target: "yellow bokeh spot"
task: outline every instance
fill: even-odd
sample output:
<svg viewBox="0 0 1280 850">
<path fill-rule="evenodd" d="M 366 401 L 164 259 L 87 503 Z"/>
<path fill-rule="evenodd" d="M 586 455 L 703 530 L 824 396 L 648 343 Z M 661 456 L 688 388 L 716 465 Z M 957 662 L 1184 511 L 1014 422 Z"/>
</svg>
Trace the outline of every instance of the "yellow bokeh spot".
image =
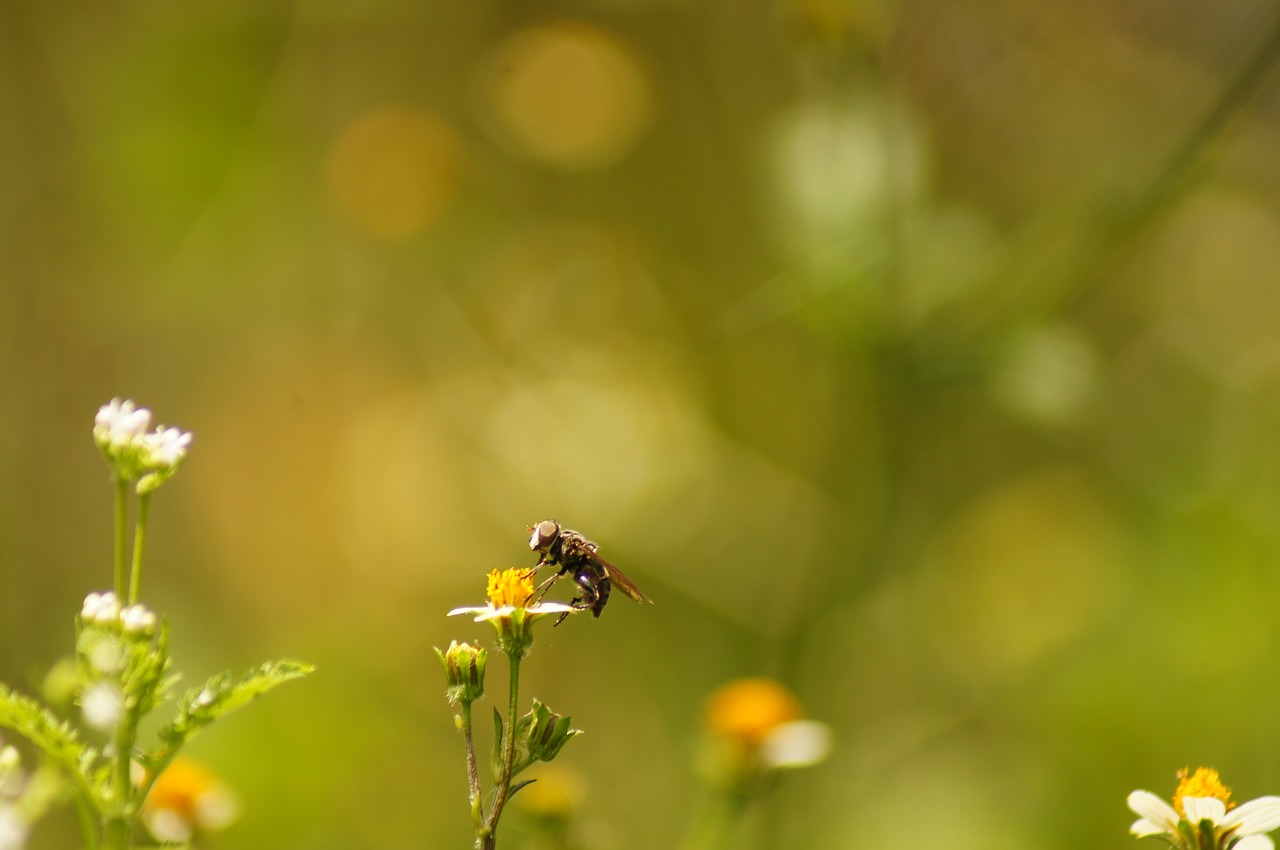
<svg viewBox="0 0 1280 850">
<path fill-rule="evenodd" d="M 749 745 L 758 745 L 783 724 L 799 719 L 802 713 L 799 703 L 789 691 L 776 682 L 760 678 L 745 678 L 727 684 L 712 694 L 707 703 L 704 716 L 707 728 L 717 735 Z"/>
<path fill-rule="evenodd" d="M 1186 797 L 1217 798 L 1222 801 L 1229 810 L 1235 805 L 1231 798 L 1231 789 L 1222 784 L 1216 770 L 1199 766 L 1193 773 L 1186 769 L 1178 771 L 1179 784 L 1173 796 L 1174 807 L 1179 814 L 1185 817 L 1182 800 Z"/>
<path fill-rule="evenodd" d="M 381 107 L 361 116 L 341 133 L 329 153 L 326 170 L 326 189 L 331 203 L 343 219 L 365 233 L 387 241 L 399 241 L 419 233 L 433 223 L 456 196 L 462 164 L 462 146 L 453 128 L 440 118 L 420 109 L 405 107 Z"/>
<path fill-rule="evenodd" d="M 584 781 L 575 773 L 552 766 L 542 767 L 536 776 L 536 781 L 524 788 L 516 799 L 527 814 L 542 819 L 567 819 L 580 808 L 585 794 Z"/>
<path fill-rule="evenodd" d="M 237 806 L 231 793 L 213 773 L 195 761 L 179 756 L 157 778 L 144 803 L 144 810 L 152 824 L 168 824 L 159 830 L 167 835 L 157 837 L 175 837 L 196 830 L 219 829 L 229 824 L 236 816 Z M 177 818 L 177 825 L 167 818 Z"/>
<path fill-rule="evenodd" d="M 534 593 L 533 572 L 522 568 L 511 568 L 504 570 L 493 570 L 488 574 L 487 595 L 491 606 L 495 608 L 509 607 L 524 608 Z"/>
<path fill-rule="evenodd" d="M 590 169 L 612 164 L 632 152 L 649 125 L 652 110 L 650 88 L 644 71 L 629 49 L 607 31 L 582 24 L 568 23 L 530 28 L 514 36 L 495 51 L 480 85 L 482 116 L 500 143 L 517 154 L 567 169 Z"/>
</svg>

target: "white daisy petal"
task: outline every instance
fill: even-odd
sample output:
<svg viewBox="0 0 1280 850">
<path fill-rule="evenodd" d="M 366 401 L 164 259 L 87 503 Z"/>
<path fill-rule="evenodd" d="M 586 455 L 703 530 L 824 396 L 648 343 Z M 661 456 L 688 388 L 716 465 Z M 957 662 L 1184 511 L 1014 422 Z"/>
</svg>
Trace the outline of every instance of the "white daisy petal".
<svg viewBox="0 0 1280 850">
<path fill-rule="evenodd" d="M 1169 830 L 1144 818 L 1140 818 L 1131 825 L 1130 832 L 1134 836 L 1139 838 L 1165 834 L 1169 834 Z"/>
<path fill-rule="evenodd" d="M 1167 802 L 1150 792 L 1142 790 L 1138 790 L 1131 793 L 1127 800 L 1129 808 L 1143 819 L 1158 828 L 1156 834 L 1160 832 L 1175 832 L 1180 818 L 1177 812 Z"/>
<path fill-rule="evenodd" d="M 1265 796 L 1242 804 L 1228 814 L 1222 821 L 1222 827 L 1227 828 L 1238 826 L 1240 835 L 1250 835 L 1270 832 L 1280 826 L 1280 796 Z"/>
<path fill-rule="evenodd" d="M 1223 801 L 1214 797 L 1182 797 L 1182 806 L 1188 821 L 1198 823 L 1207 820 L 1214 824 L 1221 823 L 1226 813 L 1226 808 Z"/>
<path fill-rule="evenodd" d="M 1264 835 L 1249 835 L 1241 839 L 1232 846 L 1232 850 L 1274 850 L 1274 842 L 1268 837 Z"/>
</svg>

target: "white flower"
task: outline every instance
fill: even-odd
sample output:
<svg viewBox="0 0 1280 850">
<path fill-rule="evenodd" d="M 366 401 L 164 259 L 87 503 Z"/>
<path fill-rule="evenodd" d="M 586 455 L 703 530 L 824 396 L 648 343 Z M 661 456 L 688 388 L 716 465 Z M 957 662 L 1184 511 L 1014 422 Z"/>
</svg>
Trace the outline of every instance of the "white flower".
<svg viewBox="0 0 1280 850">
<path fill-rule="evenodd" d="M 508 605 L 497 607 L 491 605 L 470 607 L 462 607 L 453 609 L 448 612 L 446 616 L 452 616 L 464 614 L 475 614 L 474 621 L 481 622 L 494 619 L 509 618 L 517 611 L 524 611 L 526 615 L 537 617 L 560 613 L 575 613 L 579 610 L 565 604 L 545 602 L 526 607 Z"/>
<path fill-rule="evenodd" d="M 193 439 L 193 435 L 174 427 L 165 428 L 162 426 L 155 431 L 145 435 L 142 439 L 144 454 L 144 465 L 150 468 L 168 470 L 174 469 L 184 457 Z"/>
<path fill-rule="evenodd" d="M 94 434 L 95 441 L 105 449 L 117 451 L 130 447 L 143 436 L 150 424 L 151 412 L 144 408 L 139 408 L 130 400 L 113 399 L 110 403 L 100 408 L 95 419 Z"/>
<path fill-rule="evenodd" d="M 1199 768 L 1193 773 L 1179 772 L 1180 781 L 1172 806 L 1150 791 L 1138 790 L 1128 795 L 1128 807 L 1140 817 L 1130 827 L 1130 833 L 1137 837 L 1159 836 L 1179 850 L 1197 850 L 1203 846 L 1218 850 L 1274 850 L 1274 841 L 1264 834 L 1280 828 L 1280 796 L 1264 796 L 1236 806 L 1230 800 L 1231 791 L 1220 783 L 1216 770 Z"/>
<path fill-rule="evenodd" d="M 10 745 L 0 746 L 0 795 L 12 794 L 19 790 L 21 785 L 20 758 L 16 749 Z"/>
<path fill-rule="evenodd" d="M 109 733 L 114 731 L 123 715 L 124 709 L 124 696 L 118 687 L 110 683 L 101 682 L 91 686 L 81 697 L 81 707 L 85 722 L 93 728 Z"/>
<path fill-rule="evenodd" d="M 188 842 L 199 833 L 225 828 L 237 819 L 240 809 L 236 795 L 204 767 L 188 759 L 180 757 L 160 775 L 143 806 L 142 817 L 153 836 L 162 841 L 181 843 Z"/>
<path fill-rule="evenodd" d="M 0 803 L 0 850 L 21 850 L 25 845 L 27 828 L 15 806 Z"/>
<path fill-rule="evenodd" d="M 155 614 L 141 604 L 135 604 L 122 610 L 119 615 L 123 627 L 126 632 L 141 633 L 149 631 L 155 627 L 157 620 Z"/>
<path fill-rule="evenodd" d="M 810 720 L 796 720 L 782 724 L 770 732 L 761 743 L 761 759 L 766 766 L 773 768 L 799 768 L 821 763 L 829 755 L 832 744 L 831 728 L 827 724 Z"/>
<path fill-rule="evenodd" d="M 107 624 L 115 621 L 119 618 L 121 606 L 119 601 L 114 592 L 94 593 L 89 594 L 84 601 L 81 614 L 82 619 L 86 622 L 101 624 Z"/>
<path fill-rule="evenodd" d="M 114 676 L 123 671 L 126 659 L 124 647 L 116 637 L 99 633 L 93 636 L 92 640 L 86 643 L 84 650 L 84 655 L 92 670 L 99 674 L 107 676 Z"/>
</svg>

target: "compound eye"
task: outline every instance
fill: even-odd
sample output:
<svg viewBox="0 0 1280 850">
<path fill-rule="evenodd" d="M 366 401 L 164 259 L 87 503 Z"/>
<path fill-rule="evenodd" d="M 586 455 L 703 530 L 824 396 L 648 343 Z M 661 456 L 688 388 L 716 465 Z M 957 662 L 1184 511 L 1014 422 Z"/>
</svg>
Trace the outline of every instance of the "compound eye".
<svg viewBox="0 0 1280 850">
<path fill-rule="evenodd" d="M 550 520 L 544 520 L 532 528 L 529 545 L 532 550 L 538 551 L 547 548 L 559 533 L 560 527 L 557 522 Z"/>
</svg>

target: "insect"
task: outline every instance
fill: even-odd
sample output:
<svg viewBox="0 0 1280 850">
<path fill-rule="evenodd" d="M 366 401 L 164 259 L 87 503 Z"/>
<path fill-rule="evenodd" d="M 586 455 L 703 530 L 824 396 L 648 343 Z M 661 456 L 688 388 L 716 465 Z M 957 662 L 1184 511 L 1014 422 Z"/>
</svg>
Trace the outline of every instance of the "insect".
<svg viewBox="0 0 1280 850">
<path fill-rule="evenodd" d="M 598 545 L 580 533 L 563 527 L 555 520 L 543 520 L 530 528 L 530 548 L 541 556 L 534 568 L 535 572 L 543 566 L 558 567 L 558 572 L 542 583 L 538 589 L 539 597 L 563 575 L 571 574 L 581 594 L 569 603 L 577 610 L 591 610 L 595 617 L 599 617 L 609 599 L 611 585 L 615 585 L 628 597 L 638 602 L 652 602 L 625 574 L 598 554 Z M 568 615 L 565 611 L 556 622 L 557 626 Z"/>
</svg>

